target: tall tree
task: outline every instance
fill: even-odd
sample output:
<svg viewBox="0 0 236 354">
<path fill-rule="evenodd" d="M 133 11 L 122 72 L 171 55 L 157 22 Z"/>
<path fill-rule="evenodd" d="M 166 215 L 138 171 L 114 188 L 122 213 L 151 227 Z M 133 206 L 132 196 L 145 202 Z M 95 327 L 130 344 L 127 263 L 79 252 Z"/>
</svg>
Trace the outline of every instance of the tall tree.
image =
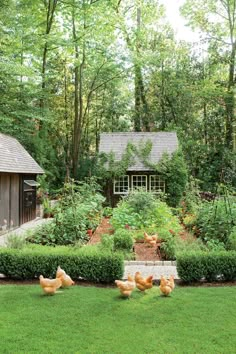
<svg viewBox="0 0 236 354">
<path fill-rule="evenodd" d="M 224 98 L 225 104 L 225 140 L 226 146 L 232 149 L 234 145 L 235 125 L 235 99 L 234 95 L 235 83 L 235 70 L 236 48 L 236 25 L 235 21 L 236 11 L 236 0 L 205 0 L 193 1 L 187 0 L 181 11 L 188 19 L 193 28 L 198 27 L 203 32 L 210 43 L 214 43 L 215 47 L 224 52 L 228 68 L 228 77 L 225 86 L 225 94 Z"/>
</svg>

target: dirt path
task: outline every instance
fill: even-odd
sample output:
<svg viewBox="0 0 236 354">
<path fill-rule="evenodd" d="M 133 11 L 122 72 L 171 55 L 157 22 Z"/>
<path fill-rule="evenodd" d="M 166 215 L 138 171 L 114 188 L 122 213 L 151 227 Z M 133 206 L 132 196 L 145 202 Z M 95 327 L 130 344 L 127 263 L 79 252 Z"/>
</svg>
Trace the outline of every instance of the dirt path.
<svg viewBox="0 0 236 354">
<path fill-rule="evenodd" d="M 103 218 L 100 224 L 95 231 L 92 236 L 89 242 L 89 244 L 95 244 L 100 242 L 101 240 L 101 235 L 106 234 L 113 234 L 113 230 L 111 225 L 109 221 L 109 218 Z"/>
</svg>

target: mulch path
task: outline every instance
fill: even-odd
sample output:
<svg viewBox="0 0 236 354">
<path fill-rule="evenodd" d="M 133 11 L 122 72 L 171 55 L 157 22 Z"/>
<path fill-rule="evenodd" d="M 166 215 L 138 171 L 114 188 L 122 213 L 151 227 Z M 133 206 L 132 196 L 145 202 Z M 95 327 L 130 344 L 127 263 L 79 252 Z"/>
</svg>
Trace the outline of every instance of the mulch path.
<svg viewBox="0 0 236 354">
<path fill-rule="evenodd" d="M 134 246 L 135 259 L 138 261 L 156 261 L 160 260 L 160 258 L 157 252 L 157 246 L 150 246 L 149 244 L 145 243 L 135 243 Z"/>
<path fill-rule="evenodd" d="M 95 231 L 92 236 L 88 243 L 89 244 L 95 244 L 101 242 L 101 235 L 106 234 L 113 234 L 114 232 L 114 231 L 109 221 L 109 218 L 104 217 L 101 222 L 100 224 Z"/>
</svg>

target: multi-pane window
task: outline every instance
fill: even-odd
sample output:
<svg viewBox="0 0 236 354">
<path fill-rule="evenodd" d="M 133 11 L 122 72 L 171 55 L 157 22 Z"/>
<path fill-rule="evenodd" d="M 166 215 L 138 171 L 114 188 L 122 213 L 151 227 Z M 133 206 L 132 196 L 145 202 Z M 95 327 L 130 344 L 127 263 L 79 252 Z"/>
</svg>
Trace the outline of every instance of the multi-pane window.
<svg viewBox="0 0 236 354">
<path fill-rule="evenodd" d="M 129 191 L 129 177 L 128 175 L 124 175 L 114 180 L 113 189 L 114 194 L 127 194 Z"/>
<path fill-rule="evenodd" d="M 150 175 L 149 184 L 149 188 L 150 192 L 158 193 L 165 192 L 165 181 L 158 175 Z"/>
<path fill-rule="evenodd" d="M 132 175 L 132 190 L 136 189 L 141 188 L 147 191 L 147 176 L 145 175 Z"/>
</svg>

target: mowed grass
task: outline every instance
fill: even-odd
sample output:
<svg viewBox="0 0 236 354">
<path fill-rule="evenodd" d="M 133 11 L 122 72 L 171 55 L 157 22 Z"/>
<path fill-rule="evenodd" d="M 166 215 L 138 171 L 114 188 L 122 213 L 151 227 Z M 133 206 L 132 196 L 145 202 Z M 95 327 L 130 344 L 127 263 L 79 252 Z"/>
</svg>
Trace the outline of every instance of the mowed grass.
<svg viewBox="0 0 236 354">
<path fill-rule="evenodd" d="M 121 298 L 119 292 L 116 288 L 103 288 L 75 286 L 64 290 L 54 296 L 45 296 L 38 285 L 0 285 L 0 353 L 126 353 L 156 353 L 236 353 L 236 287 L 176 287 L 171 296 L 166 298 L 160 295 L 159 290 L 156 286 L 144 294 L 135 289 L 130 300 Z"/>
</svg>

